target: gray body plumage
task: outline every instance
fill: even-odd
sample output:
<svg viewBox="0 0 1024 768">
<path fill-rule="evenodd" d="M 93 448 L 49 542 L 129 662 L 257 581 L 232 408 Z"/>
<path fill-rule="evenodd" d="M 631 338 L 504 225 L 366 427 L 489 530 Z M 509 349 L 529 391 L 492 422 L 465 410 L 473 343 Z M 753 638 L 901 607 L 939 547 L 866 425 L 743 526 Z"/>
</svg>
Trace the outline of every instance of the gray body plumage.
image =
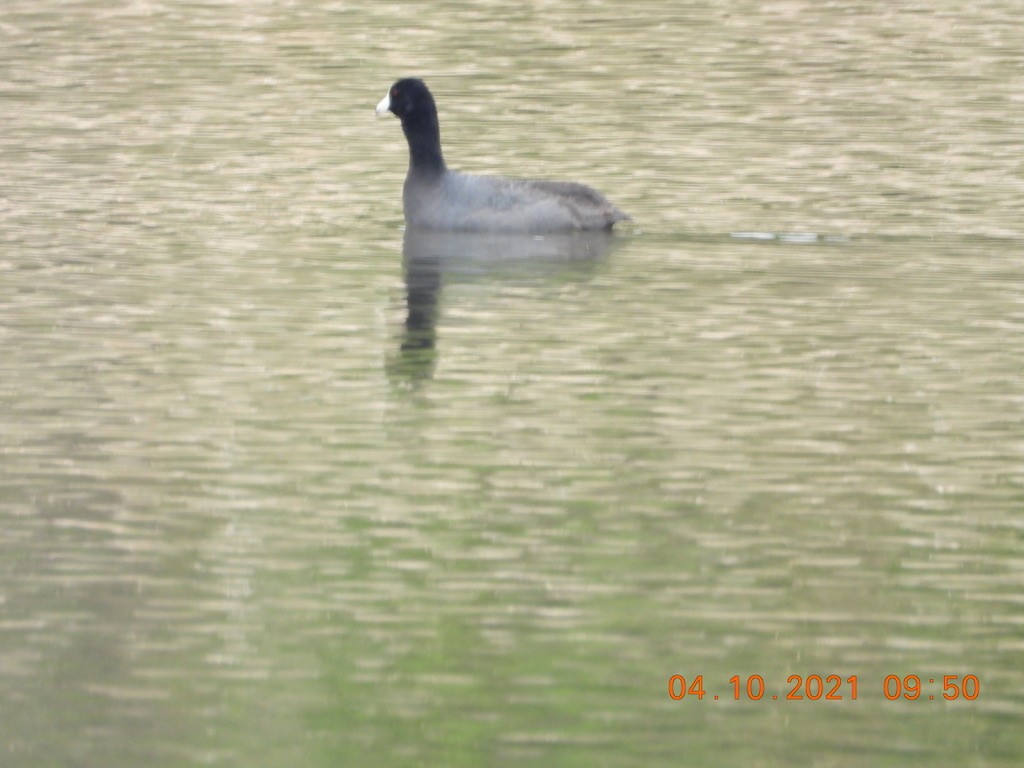
<svg viewBox="0 0 1024 768">
<path fill-rule="evenodd" d="M 450 171 L 434 176 L 422 176 L 411 166 L 403 189 L 403 204 L 407 226 L 434 230 L 509 233 L 536 233 L 607 229 L 629 217 L 594 189 L 580 183 L 518 179 L 473 175 Z"/>
</svg>

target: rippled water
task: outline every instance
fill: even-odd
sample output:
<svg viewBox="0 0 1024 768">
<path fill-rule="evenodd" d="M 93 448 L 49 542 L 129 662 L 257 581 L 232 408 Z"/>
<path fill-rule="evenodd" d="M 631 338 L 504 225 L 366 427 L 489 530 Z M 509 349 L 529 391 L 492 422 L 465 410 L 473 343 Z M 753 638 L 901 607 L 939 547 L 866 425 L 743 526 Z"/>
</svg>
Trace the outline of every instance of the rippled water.
<svg viewBox="0 0 1024 768">
<path fill-rule="evenodd" d="M 702 3 L 529 3 L 353 4 L 136 2 L 37 4 L 13 0 L 0 9 L 0 110 L 0 685 L 0 763 L 20 766 L 279 765 L 1019 765 L 1024 755 L 1024 517 L 1024 172 L 1020 147 L 1024 30 L 1014 3 Z M 397 121 L 372 119 L 373 107 L 395 77 L 421 74 L 437 93 L 449 164 L 468 170 L 578 179 L 598 186 L 637 219 L 612 238 L 507 239 L 403 236 L 400 191 L 407 154 Z M 857 701 L 785 701 L 788 676 L 857 676 Z M 671 675 L 702 676 L 709 696 L 672 701 L 666 686 Z M 885 676 L 921 676 L 921 698 L 886 701 Z M 942 700 L 944 675 L 978 676 L 977 699 Z M 730 678 L 764 677 L 766 697 L 735 702 Z"/>
</svg>

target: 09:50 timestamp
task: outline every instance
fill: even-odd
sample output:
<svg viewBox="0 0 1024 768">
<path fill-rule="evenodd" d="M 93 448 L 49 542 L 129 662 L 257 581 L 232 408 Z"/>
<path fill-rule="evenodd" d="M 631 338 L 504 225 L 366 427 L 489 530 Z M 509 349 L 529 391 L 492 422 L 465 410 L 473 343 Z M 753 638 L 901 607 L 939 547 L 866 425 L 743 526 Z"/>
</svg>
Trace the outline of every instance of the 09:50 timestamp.
<svg viewBox="0 0 1024 768">
<path fill-rule="evenodd" d="M 936 685 L 940 680 L 912 675 L 900 676 L 892 674 L 885 677 L 881 685 L 883 697 L 889 701 L 926 699 L 933 700 L 938 696 L 948 701 L 960 699 L 974 701 L 980 694 L 980 683 L 976 674 L 941 676 L 941 689 L 927 687 Z M 769 700 L 796 700 L 827 701 L 858 700 L 858 675 L 844 677 L 838 675 L 793 675 L 785 680 L 790 689 L 782 696 L 778 694 L 768 696 Z M 702 700 L 707 696 L 717 701 L 720 696 L 704 688 L 704 675 L 697 675 L 689 680 L 681 675 L 672 675 L 668 681 L 669 697 L 677 701 L 690 697 Z M 728 680 L 733 700 L 759 701 L 766 697 L 765 678 L 756 674 L 743 678 L 736 674 Z"/>
</svg>

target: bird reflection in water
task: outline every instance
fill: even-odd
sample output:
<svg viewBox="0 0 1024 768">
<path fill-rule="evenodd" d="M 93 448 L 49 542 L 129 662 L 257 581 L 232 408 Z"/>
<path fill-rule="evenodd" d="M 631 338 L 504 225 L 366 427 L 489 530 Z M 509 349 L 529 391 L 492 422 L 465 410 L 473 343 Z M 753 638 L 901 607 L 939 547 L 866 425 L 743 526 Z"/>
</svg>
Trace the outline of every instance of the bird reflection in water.
<svg viewBox="0 0 1024 768">
<path fill-rule="evenodd" d="M 609 253 L 618 238 L 607 232 L 581 232 L 540 236 L 426 231 L 407 228 L 403 241 L 403 257 L 406 291 L 406 315 L 402 337 L 397 354 L 388 362 L 388 375 L 394 384 L 414 385 L 433 377 L 437 359 L 437 316 L 443 283 L 484 277 L 497 279 L 506 277 L 521 281 L 523 276 L 548 278 L 561 273 L 572 279 L 589 274 L 591 268 Z"/>
</svg>

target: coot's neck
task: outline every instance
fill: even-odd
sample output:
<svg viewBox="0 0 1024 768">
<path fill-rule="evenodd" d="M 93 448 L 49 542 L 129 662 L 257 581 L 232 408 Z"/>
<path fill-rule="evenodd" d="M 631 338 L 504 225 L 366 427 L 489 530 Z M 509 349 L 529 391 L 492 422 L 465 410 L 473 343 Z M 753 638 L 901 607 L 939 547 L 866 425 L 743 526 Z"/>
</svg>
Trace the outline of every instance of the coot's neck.
<svg viewBox="0 0 1024 768">
<path fill-rule="evenodd" d="M 409 145 L 410 155 L 410 173 L 415 172 L 420 175 L 431 176 L 440 176 L 446 169 L 441 149 L 439 124 L 436 110 L 418 109 L 402 117 L 402 127 Z"/>
</svg>

